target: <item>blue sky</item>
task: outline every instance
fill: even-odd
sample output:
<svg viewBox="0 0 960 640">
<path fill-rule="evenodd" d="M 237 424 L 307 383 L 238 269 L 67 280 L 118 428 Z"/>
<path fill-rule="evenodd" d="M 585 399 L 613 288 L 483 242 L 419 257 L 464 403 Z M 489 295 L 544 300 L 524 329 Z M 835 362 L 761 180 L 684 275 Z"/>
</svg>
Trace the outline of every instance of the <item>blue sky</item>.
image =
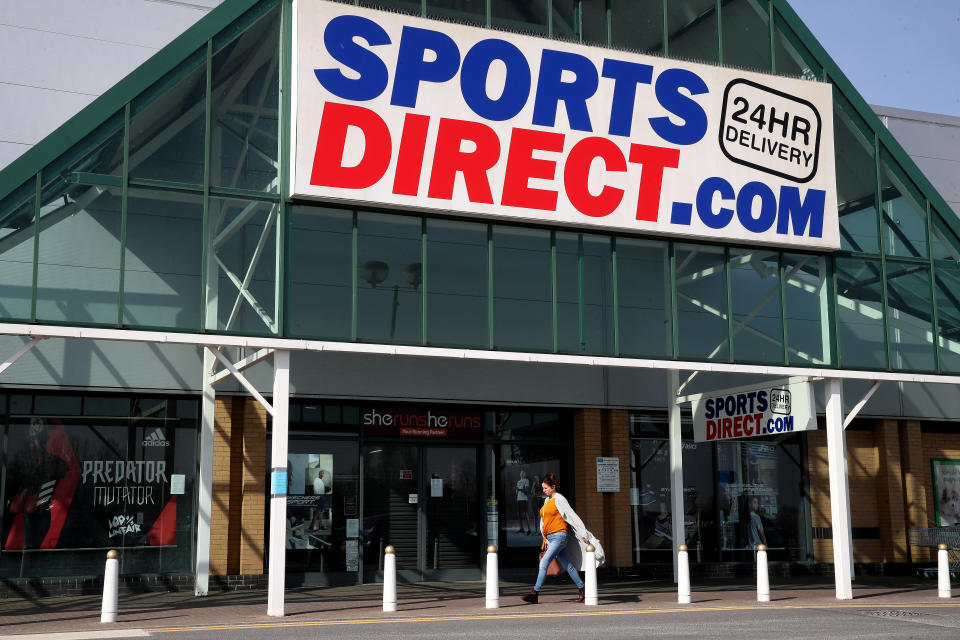
<svg viewBox="0 0 960 640">
<path fill-rule="evenodd" d="M 868 103 L 960 117 L 960 0 L 788 0 Z"/>
</svg>

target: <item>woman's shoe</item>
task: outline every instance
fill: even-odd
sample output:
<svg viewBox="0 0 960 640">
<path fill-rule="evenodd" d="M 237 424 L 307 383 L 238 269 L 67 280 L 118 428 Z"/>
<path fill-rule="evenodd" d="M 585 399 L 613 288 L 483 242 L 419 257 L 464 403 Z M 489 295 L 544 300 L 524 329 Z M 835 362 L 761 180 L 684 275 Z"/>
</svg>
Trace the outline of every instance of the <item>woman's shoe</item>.
<svg viewBox="0 0 960 640">
<path fill-rule="evenodd" d="M 531 592 L 522 597 L 522 600 L 528 603 L 533 604 L 538 604 L 538 592 L 532 589 Z"/>
<path fill-rule="evenodd" d="M 578 597 L 575 602 L 579 603 L 583 603 L 585 601 L 585 597 L 584 588 L 578 588 L 579 593 Z"/>
</svg>

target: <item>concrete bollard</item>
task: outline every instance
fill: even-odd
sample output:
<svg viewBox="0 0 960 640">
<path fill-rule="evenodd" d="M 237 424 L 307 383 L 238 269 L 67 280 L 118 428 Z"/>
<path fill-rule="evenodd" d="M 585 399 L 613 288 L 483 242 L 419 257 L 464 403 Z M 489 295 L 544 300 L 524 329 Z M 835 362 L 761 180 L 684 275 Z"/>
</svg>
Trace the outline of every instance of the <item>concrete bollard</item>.
<svg viewBox="0 0 960 640">
<path fill-rule="evenodd" d="M 118 618 L 118 581 L 119 567 L 118 554 L 116 550 L 110 550 L 107 554 L 105 569 L 101 613 L 101 623 L 116 623 Z"/>
<path fill-rule="evenodd" d="M 770 602 L 770 593 L 769 578 L 767 562 L 767 549 L 765 545 L 761 544 L 756 548 L 757 554 L 756 558 L 757 564 L 757 598 L 758 602 Z"/>
<path fill-rule="evenodd" d="M 691 596 L 689 570 L 688 550 L 687 545 L 681 544 L 678 548 L 678 559 L 677 563 L 678 573 L 678 603 L 685 604 L 691 603 Z"/>
<path fill-rule="evenodd" d="M 596 569 L 595 548 L 592 544 L 587 544 L 585 548 L 586 551 L 584 563 L 585 569 L 584 592 L 585 599 L 584 604 L 590 606 L 594 606 L 598 605 L 598 593 Z"/>
<path fill-rule="evenodd" d="M 498 568 L 497 547 L 494 545 L 488 545 L 487 550 L 486 579 L 486 609 L 499 608 L 499 583 Z"/>
<path fill-rule="evenodd" d="M 938 545 L 938 596 L 942 598 L 952 598 L 949 567 L 948 550 L 948 546 L 942 543 Z"/>
<path fill-rule="evenodd" d="M 384 551 L 384 571 L 383 594 L 383 612 L 395 612 L 397 609 L 396 566 L 395 550 L 392 545 L 388 545 Z"/>
</svg>

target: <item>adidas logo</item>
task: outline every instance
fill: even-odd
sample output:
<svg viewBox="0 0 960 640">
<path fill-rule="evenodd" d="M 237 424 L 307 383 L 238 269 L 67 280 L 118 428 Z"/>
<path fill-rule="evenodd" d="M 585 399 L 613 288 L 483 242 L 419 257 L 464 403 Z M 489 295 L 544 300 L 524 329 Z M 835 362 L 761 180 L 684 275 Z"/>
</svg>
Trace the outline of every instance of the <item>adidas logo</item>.
<svg viewBox="0 0 960 640">
<path fill-rule="evenodd" d="M 146 437 L 142 442 L 142 446 L 149 447 L 167 447 L 171 445 L 160 428 L 157 428 Z"/>
</svg>

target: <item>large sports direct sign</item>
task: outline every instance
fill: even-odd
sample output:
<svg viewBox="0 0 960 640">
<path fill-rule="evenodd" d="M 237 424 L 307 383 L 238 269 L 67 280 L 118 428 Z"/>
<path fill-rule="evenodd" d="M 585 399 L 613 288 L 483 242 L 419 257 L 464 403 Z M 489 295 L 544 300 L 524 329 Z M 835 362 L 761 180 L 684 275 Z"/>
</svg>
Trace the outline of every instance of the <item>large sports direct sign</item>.
<svg viewBox="0 0 960 640">
<path fill-rule="evenodd" d="M 831 89 L 829 85 L 456 25 L 318 0 L 296 0 L 292 193 L 294 197 L 561 225 L 830 250 L 839 247 L 833 144 Z"/>
</svg>

